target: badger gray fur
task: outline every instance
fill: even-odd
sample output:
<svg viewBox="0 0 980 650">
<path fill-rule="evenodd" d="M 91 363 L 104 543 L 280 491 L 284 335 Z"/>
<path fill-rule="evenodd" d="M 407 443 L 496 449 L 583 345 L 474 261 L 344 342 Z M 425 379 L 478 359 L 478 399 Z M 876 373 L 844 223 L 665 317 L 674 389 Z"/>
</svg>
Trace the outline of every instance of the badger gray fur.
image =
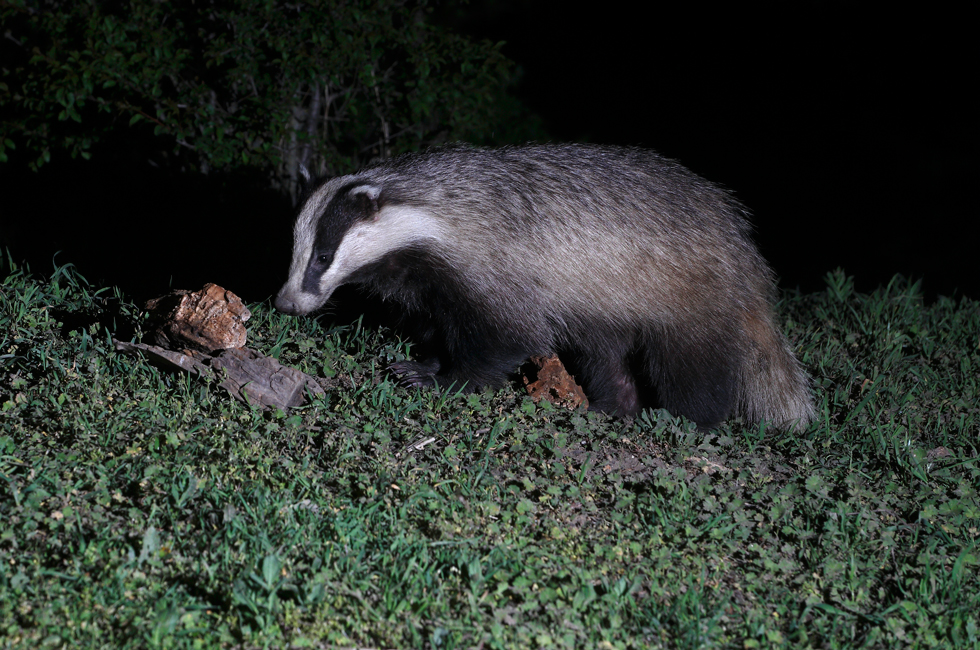
<svg viewBox="0 0 980 650">
<path fill-rule="evenodd" d="M 743 208 L 725 191 L 650 150 L 585 145 L 532 145 L 491 149 L 452 146 L 393 158 L 354 174 L 314 183 L 297 216 L 289 278 L 274 302 L 280 311 L 300 316 L 322 307 L 341 284 L 357 283 L 398 304 L 415 327 L 415 336 L 433 355 L 424 361 L 393 364 L 392 370 L 408 385 L 465 384 L 470 388 L 501 385 L 530 355 L 557 353 L 584 388 L 593 408 L 629 417 L 645 406 L 659 406 L 709 429 L 735 413 L 782 428 L 806 425 L 814 415 L 806 378 L 774 321 L 772 273 L 752 242 Z"/>
</svg>

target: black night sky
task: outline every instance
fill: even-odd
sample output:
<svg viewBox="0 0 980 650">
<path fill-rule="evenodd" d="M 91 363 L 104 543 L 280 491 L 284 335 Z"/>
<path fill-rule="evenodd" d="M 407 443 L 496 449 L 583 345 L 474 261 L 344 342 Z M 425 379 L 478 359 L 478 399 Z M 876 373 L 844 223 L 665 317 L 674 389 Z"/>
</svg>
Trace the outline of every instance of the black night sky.
<svg viewBox="0 0 980 650">
<path fill-rule="evenodd" d="M 940 9 L 861 8 L 862 3 L 654 3 L 641 13 L 614 9 L 621 3 L 593 4 L 591 10 L 555 11 L 556 3 L 537 3 L 534 11 L 518 10 L 525 3 L 513 2 L 509 11 L 496 3 L 467 27 L 484 37 L 509 41 L 504 51 L 524 68 L 519 94 L 542 117 L 555 139 L 648 146 L 678 160 L 700 174 L 733 190 L 753 213 L 758 242 L 786 286 L 820 291 L 825 273 L 839 266 L 856 277 L 859 289 L 868 291 L 899 273 L 923 280 L 927 295 L 960 293 L 980 298 L 977 252 L 980 235 L 977 187 L 980 102 L 974 92 L 978 76 L 976 39 L 967 34 L 968 15 Z"/>
<path fill-rule="evenodd" d="M 933 5 L 929 9 L 861 8 L 855 3 L 683 3 L 683 8 L 652 5 L 638 14 L 628 3 L 474 2 L 462 18 L 441 10 L 440 19 L 473 36 L 507 42 L 503 50 L 523 71 L 516 93 L 541 118 L 553 141 L 583 141 L 651 147 L 732 190 L 751 209 L 760 246 L 786 287 L 821 291 L 825 274 L 839 266 L 856 277 L 859 290 L 869 291 L 898 273 L 924 280 L 925 295 L 980 295 L 976 251 L 980 236 L 976 194 L 978 142 L 977 56 L 972 17 Z M 287 275 L 292 209 L 274 197 L 228 187 L 213 193 L 198 181 L 176 181 L 136 162 L 95 162 L 83 164 L 56 163 L 33 175 L 9 164 L 0 168 L 5 242 L 16 259 L 28 259 L 34 271 L 49 273 L 51 254 L 61 249 L 60 262 L 74 262 L 89 280 L 119 285 L 141 298 L 173 286 L 195 289 L 212 280 L 253 301 L 267 297 Z"/>
</svg>

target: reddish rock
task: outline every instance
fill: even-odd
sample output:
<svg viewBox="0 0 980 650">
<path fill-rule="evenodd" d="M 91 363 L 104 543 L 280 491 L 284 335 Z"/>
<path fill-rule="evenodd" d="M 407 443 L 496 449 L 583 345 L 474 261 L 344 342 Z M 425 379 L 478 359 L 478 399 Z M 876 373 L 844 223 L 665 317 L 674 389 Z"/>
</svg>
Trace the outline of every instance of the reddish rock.
<svg viewBox="0 0 980 650">
<path fill-rule="evenodd" d="M 574 409 L 581 405 L 588 407 L 588 400 L 582 388 L 575 382 L 573 377 L 569 374 L 557 356 L 553 355 L 548 357 L 536 356 L 530 359 L 533 368 L 531 373 L 524 372 L 524 383 L 530 395 L 535 402 L 542 399 L 563 407 Z M 528 375 L 537 375 L 533 379 Z"/>
</svg>

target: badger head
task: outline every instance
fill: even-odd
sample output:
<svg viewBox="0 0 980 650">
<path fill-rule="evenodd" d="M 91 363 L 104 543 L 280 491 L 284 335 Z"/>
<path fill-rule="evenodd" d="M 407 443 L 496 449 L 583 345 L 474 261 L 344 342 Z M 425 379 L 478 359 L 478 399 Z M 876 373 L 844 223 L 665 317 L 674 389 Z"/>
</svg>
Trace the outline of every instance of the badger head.
<svg viewBox="0 0 980 650">
<path fill-rule="evenodd" d="M 322 307 L 336 289 L 366 267 L 379 262 L 388 255 L 428 240 L 441 240 L 441 233 L 438 221 L 426 210 L 399 201 L 379 182 L 348 176 L 328 181 L 312 192 L 301 208 L 295 222 L 293 253 L 288 280 L 276 296 L 275 305 L 278 310 L 293 315 L 303 315 Z"/>
</svg>

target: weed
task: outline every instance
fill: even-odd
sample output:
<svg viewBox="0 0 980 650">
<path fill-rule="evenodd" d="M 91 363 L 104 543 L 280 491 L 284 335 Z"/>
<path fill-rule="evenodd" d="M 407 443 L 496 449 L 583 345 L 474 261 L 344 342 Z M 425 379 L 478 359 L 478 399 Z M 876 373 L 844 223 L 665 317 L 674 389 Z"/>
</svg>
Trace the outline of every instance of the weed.
<svg viewBox="0 0 980 650">
<path fill-rule="evenodd" d="M 140 335 L 140 312 L 115 290 L 91 288 L 71 265 L 58 266 L 52 277 L 40 281 L 8 260 L 0 291 L 0 638 L 3 647 L 602 647 L 980 647 L 978 388 L 980 305 L 967 299 L 924 305 L 917 285 L 897 280 L 865 297 L 842 272 L 830 274 L 825 294 L 785 296 L 780 306 L 786 329 L 812 376 L 821 417 L 805 431 L 792 436 L 733 420 L 706 434 L 663 411 L 647 411 L 632 421 L 530 403 L 515 387 L 494 392 L 429 391 L 399 388 L 384 375 L 381 364 L 411 356 L 411 347 L 387 331 L 283 317 L 264 304 L 251 305 L 250 345 L 318 377 L 328 395 L 290 412 L 249 408 L 196 378 L 171 375 L 112 350 L 111 335 Z"/>
</svg>

